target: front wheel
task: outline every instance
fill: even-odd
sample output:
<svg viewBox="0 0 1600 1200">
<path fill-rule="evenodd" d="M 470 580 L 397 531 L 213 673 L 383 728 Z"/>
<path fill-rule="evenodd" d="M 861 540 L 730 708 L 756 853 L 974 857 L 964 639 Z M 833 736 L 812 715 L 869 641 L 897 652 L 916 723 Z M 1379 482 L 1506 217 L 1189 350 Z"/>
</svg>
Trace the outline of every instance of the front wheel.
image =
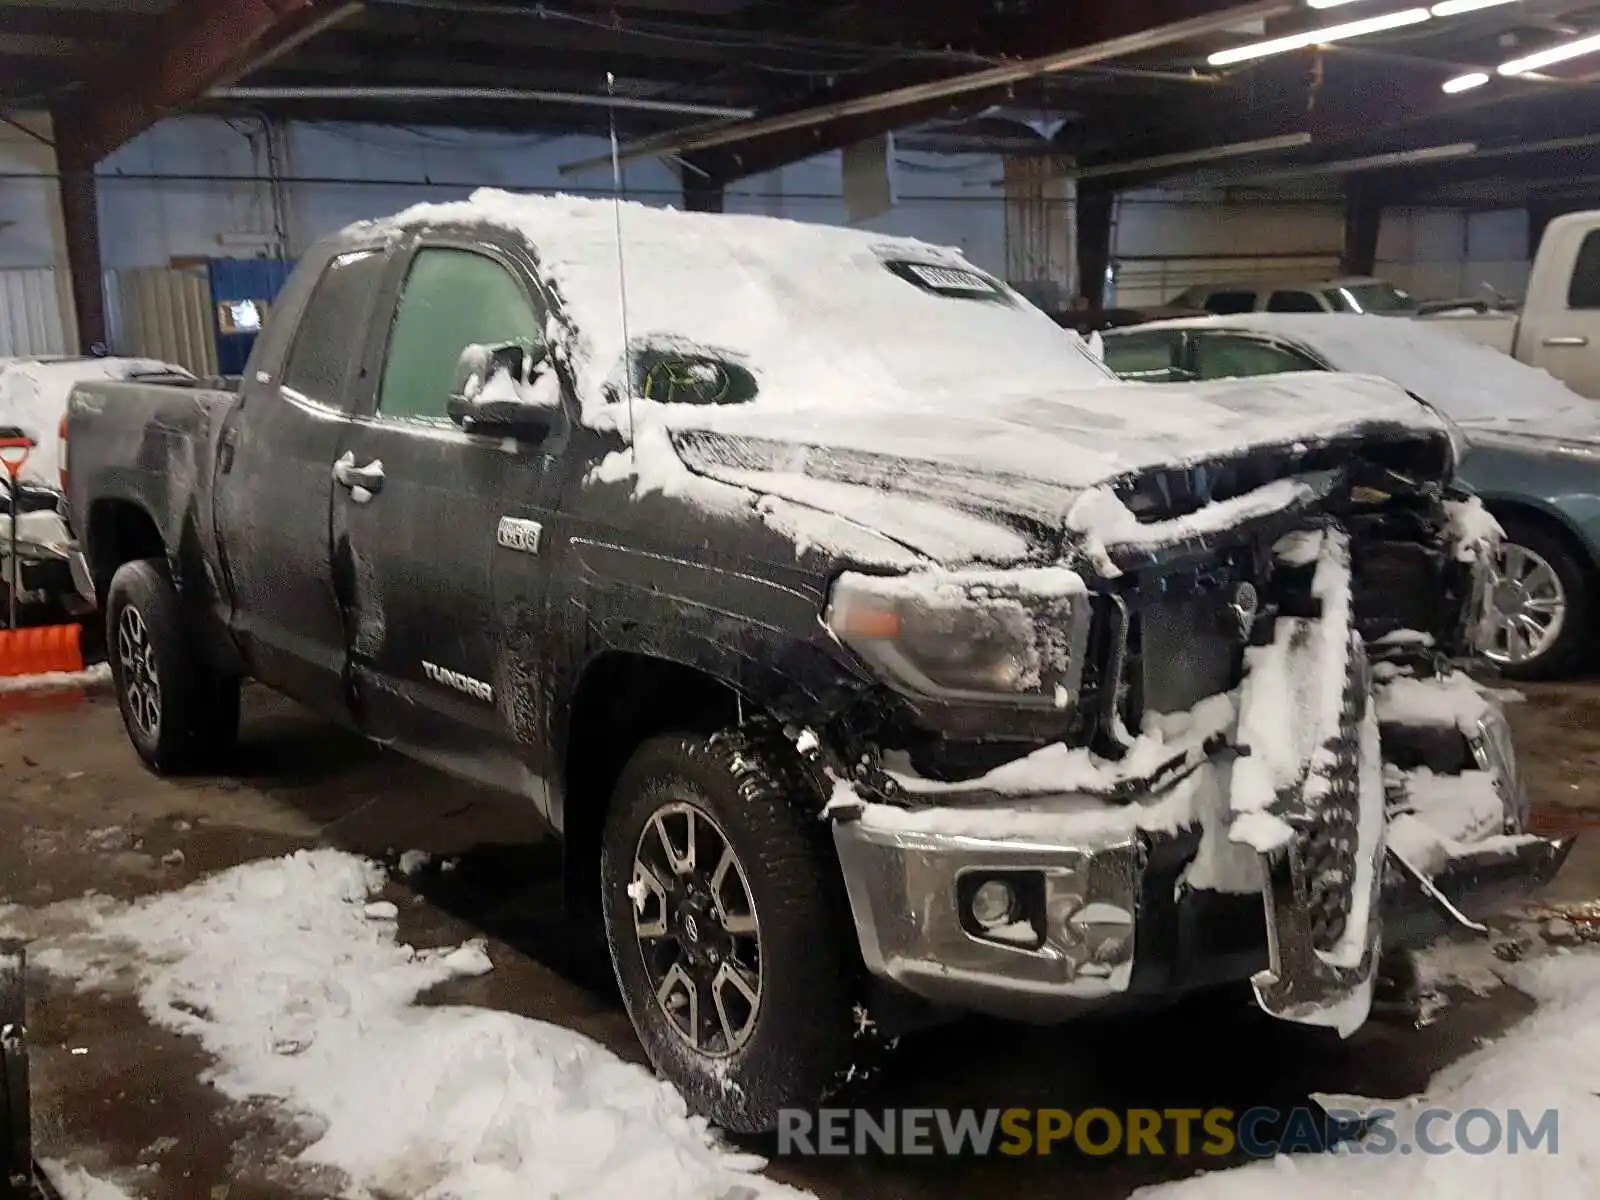
<svg viewBox="0 0 1600 1200">
<path fill-rule="evenodd" d="M 226 753 L 236 740 L 239 717 L 239 680 L 212 672 L 197 655 L 186 633 L 178 600 L 164 565 L 154 559 L 124 563 L 113 576 L 107 599 L 107 648 L 114 688 L 129 737 L 140 756 L 153 771 L 163 774 L 183 772 Z"/>
<path fill-rule="evenodd" d="M 624 769 L 614 792 L 602 849 L 602 900 L 613 965 L 630 1018 L 653 1067 L 680 1088 L 692 1110 L 735 1132 L 763 1132 L 776 1126 L 780 1109 L 816 1105 L 848 1070 L 853 1056 L 854 956 L 846 952 L 853 929 L 817 810 L 795 803 L 801 791 L 744 734 L 728 733 L 709 739 L 686 735 L 660 736 L 640 746 Z"/>
</svg>

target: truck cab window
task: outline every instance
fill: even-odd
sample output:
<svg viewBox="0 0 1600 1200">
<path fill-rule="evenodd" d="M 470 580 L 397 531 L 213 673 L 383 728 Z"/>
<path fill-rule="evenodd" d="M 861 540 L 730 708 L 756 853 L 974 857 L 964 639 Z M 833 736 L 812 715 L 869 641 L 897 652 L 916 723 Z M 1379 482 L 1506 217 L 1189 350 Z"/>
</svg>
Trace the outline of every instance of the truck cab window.
<svg viewBox="0 0 1600 1200">
<path fill-rule="evenodd" d="M 1206 298 L 1204 306 L 1207 311 L 1220 315 L 1234 315 L 1253 311 L 1256 303 L 1256 293 L 1252 291 L 1223 291 L 1210 293 Z"/>
<path fill-rule="evenodd" d="M 1567 307 L 1572 310 L 1589 310 L 1600 309 L 1600 230 L 1594 230 L 1586 234 L 1580 246 L 1569 285 Z"/>
<path fill-rule="evenodd" d="M 1299 313 L 1315 313 L 1324 311 L 1323 307 L 1316 297 L 1305 291 L 1293 290 L 1285 290 L 1272 292 L 1267 305 L 1267 311 L 1272 312 Z"/>
<path fill-rule="evenodd" d="M 281 378 L 281 385 L 319 404 L 337 408 L 346 407 L 347 377 L 365 330 L 368 304 L 375 293 L 385 256 L 378 250 L 358 250 L 337 255 L 324 270 L 303 311 Z"/>
<path fill-rule="evenodd" d="M 516 341 L 537 345 L 543 343 L 541 323 L 522 285 L 503 265 L 488 256 L 468 250 L 436 247 L 420 249 L 410 266 L 390 334 L 377 411 L 383 417 L 444 422 L 458 358 L 464 348 L 474 343 L 488 345 Z"/>
</svg>

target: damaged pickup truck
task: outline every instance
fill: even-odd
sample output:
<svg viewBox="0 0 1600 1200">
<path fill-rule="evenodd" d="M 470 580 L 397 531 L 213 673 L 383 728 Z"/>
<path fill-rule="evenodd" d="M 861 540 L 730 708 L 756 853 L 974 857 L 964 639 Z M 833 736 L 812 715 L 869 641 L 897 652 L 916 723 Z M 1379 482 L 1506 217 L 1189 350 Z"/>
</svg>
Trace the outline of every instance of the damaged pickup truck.
<svg viewBox="0 0 1600 1200">
<path fill-rule="evenodd" d="M 649 1058 L 698 1111 L 735 1130 L 759 1130 L 838 1087 L 876 1031 L 970 1009 L 1045 1023 L 1214 985 L 1250 983 L 1268 1013 L 1349 1033 L 1367 1018 L 1381 955 L 1476 920 L 1555 873 L 1569 844 L 1531 836 L 1507 724 L 1493 698 L 1461 672 L 1485 612 L 1483 560 L 1498 532 L 1474 500 L 1454 490 L 1451 437 L 1436 416 L 1384 381 L 1327 374 L 1175 386 L 1122 385 L 1051 320 L 955 252 L 912 241 L 765 219 L 621 208 L 594 202 L 484 194 L 349 228 L 306 253 L 259 339 L 237 394 L 185 384 L 86 383 L 70 399 L 70 511 L 106 614 L 115 687 L 133 745 L 155 771 L 179 771 L 226 747 L 237 730 L 239 681 L 251 676 L 421 761 L 526 797 L 562 837 L 571 905 L 602 915 L 622 996 Z"/>
</svg>

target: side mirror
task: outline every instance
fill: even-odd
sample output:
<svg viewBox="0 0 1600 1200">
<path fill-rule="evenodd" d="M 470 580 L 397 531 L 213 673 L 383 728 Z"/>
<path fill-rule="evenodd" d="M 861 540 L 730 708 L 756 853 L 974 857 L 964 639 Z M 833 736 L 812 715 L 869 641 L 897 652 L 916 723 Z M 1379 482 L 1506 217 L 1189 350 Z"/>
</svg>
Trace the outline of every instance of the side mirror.
<svg viewBox="0 0 1600 1200">
<path fill-rule="evenodd" d="M 566 416 L 562 401 L 560 381 L 544 350 L 519 341 L 490 345 L 469 345 L 459 356 L 447 412 L 451 420 L 469 432 L 501 434 L 543 442 L 565 429 Z"/>
</svg>

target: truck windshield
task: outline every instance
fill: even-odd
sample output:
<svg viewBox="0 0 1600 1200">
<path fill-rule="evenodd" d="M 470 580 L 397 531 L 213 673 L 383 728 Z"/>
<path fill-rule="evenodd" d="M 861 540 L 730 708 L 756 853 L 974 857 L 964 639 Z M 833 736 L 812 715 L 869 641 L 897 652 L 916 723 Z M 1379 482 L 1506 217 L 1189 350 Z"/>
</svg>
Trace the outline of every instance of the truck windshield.
<svg viewBox="0 0 1600 1200">
<path fill-rule="evenodd" d="M 1374 282 L 1343 285 L 1327 289 L 1324 293 L 1335 311 L 1357 313 L 1394 315 L 1413 313 L 1417 310 L 1417 301 L 1404 291 L 1386 282 Z"/>
</svg>

